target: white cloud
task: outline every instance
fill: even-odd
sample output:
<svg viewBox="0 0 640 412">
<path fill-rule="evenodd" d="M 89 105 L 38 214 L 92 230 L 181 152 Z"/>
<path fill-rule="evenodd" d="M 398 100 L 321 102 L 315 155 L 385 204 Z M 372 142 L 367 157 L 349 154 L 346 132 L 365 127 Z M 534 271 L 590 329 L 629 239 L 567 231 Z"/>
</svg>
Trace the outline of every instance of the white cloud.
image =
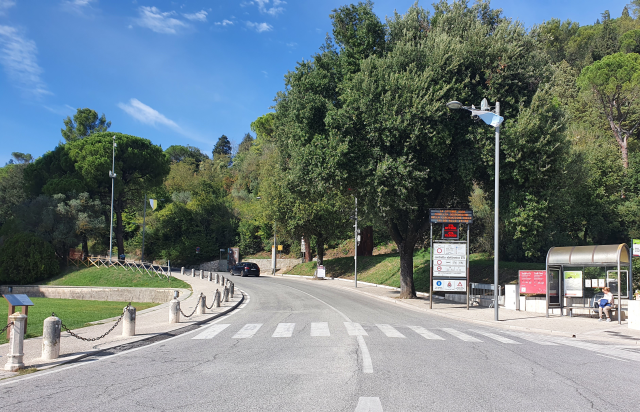
<svg viewBox="0 0 640 412">
<path fill-rule="evenodd" d="M 185 23 L 170 16 L 176 15 L 176 12 L 161 12 L 158 8 L 142 6 L 139 9 L 140 18 L 136 20 L 140 26 L 148 28 L 157 33 L 170 34 L 176 34 L 178 29 L 189 26 Z"/>
<path fill-rule="evenodd" d="M 63 7 L 73 12 L 83 15 L 86 10 L 92 10 L 91 3 L 97 3 L 97 0 L 63 0 L 62 3 Z"/>
<path fill-rule="evenodd" d="M 131 116 L 143 123 L 155 126 L 162 125 L 167 126 L 177 131 L 181 130 L 180 126 L 157 111 L 134 98 L 131 98 L 128 104 L 122 103 L 118 103 L 117 106 Z"/>
<path fill-rule="evenodd" d="M 273 28 L 272 26 L 266 23 L 255 23 L 247 21 L 246 23 L 247 27 L 248 27 L 255 30 L 259 33 L 267 31 L 271 31 Z"/>
<path fill-rule="evenodd" d="M 14 6 L 15 6 L 16 2 L 13 0 L 0 0 L 0 15 L 1 15 L 8 9 Z"/>
<path fill-rule="evenodd" d="M 51 106 L 43 105 L 44 108 L 55 114 L 62 116 L 70 116 L 74 115 L 77 111 L 76 109 L 67 104 L 62 105 L 64 106 L 57 106 L 59 105 Z"/>
<path fill-rule="evenodd" d="M 217 25 L 228 26 L 226 25 L 231 25 L 235 24 L 231 21 L 226 19 L 221 22 L 216 22 L 213 24 Z"/>
<path fill-rule="evenodd" d="M 291 48 L 295 48 L 297 45 L 297 43 L 295 42 L 289 42 L 291 43 L 286 43 L 286 46 Z"/>
<path fill-rule="evenodd" d="M 268 73 L 265 71 L 261 71 L 264 75 L 265 78 L 268 78 Z"/>
<path fill-rule="evenodd" d="M 200 11 L 192 14 L 183 14 L 186 18 L 193 21 L 197 21 L 206 22 L 207 20 L 207 12 L 203 10 Z"/>
<path fill-rule="evenodd" d="M 284 11 L 284 8 L 280 6 L 286 4 L 286 2 L 281 0 L 273 0 L 272 7 L 268 7 L 269 1 L 271 0 L 255 0 L 255 4 L 257 3 L 259 11 L 262 13 L 271 14 L 269 15 L 275 16 Z"/>
<path fill-rule="evenodd" d="M 9 78 L 19 87 L 37 97 L 47 94 L 51 94 L 46 85 L 40 77 L 43 71 L 37 62 L 37 48 L 35 42 L 24 37 L 13 27 L 0 25 L 0 64 L 2 64 Z"/>
</svg>

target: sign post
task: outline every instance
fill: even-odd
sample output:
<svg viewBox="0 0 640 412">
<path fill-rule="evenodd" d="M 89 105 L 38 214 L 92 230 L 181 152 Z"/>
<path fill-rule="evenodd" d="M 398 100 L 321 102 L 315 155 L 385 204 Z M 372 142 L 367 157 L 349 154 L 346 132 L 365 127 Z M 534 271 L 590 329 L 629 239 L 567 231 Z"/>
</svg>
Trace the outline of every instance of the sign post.
<svg viewBox="0 0 640 412">
<path fill-rule="evenodd" d="M 33 306 L 33 303 L 26 294 L 5 294 L 4 297 L 8 303 L 8 323 L 10 323 L 10 318 L 13 313 L 15 313 L 15 307 L 22 306 L 24 311 L 23 315 L 28 316 L 28 310 L 29 306 Z M 6 335 L 7 339 L 10 339 L 11 328 L 7 328 Z M 23 333 L 26 334 L 27 326 L 27 319 L 25 319 Z"/>
</svg>

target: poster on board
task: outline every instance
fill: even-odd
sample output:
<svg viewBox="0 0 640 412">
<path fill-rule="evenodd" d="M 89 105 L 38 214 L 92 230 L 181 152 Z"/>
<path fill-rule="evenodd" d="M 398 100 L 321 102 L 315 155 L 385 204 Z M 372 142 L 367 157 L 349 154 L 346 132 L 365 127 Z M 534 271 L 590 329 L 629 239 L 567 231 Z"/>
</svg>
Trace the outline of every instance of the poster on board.
<svg viewBox="0 0 640 412">
<path fill-rule="evenodd" d="M 519 275 L 520 293 L 533 294 L 546 294 L 546 285 L 547 277 L 546 270 L 520 270 Z"/>
<path fill-rule="evenodd" d="M 640 257 L 640 239 L 632 239 L 632 251 L 633 257 Z"/>
<path fill-rule="evenodd" d="M 583 271 L 564 271 L 564 291 L 566 297 L 583 297 Z"/>
</svg>

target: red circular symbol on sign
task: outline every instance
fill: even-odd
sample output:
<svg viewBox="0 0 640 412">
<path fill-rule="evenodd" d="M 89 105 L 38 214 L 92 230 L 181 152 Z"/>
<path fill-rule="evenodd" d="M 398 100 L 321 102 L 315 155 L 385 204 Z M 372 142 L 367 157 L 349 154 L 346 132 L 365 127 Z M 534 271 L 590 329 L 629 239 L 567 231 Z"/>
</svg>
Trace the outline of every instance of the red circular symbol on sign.
<svg viewBox="0 0 640 412">
<path fill-rule="evenodd" d="M 437 266 L 437 271 L 441 271 L 442 269 L 442 267 L 441 266 Z"/>
<path fill-rule="evenodd" d="M 439 248 L 436 250 L 438 254 L 443 253 L 443 249 L 441 248 Z"/>
<path fill-rule="evenodd" d="M 439 259 L 437 262 L 437 265 L 441 265 L 442 263 L 441 259 L 440 261 Z"/>
</svg>

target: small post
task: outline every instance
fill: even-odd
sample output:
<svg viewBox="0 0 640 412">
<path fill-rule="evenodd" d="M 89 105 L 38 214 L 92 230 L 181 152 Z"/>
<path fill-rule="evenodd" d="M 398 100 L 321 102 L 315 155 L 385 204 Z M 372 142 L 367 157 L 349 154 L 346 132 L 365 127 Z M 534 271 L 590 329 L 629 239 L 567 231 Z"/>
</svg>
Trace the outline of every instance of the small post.
<svg viewBox="0 0 640 412">
<path fill-rule="evenodd" d="M 58 358 L 60 353 L 61 321 L 58 317 L 50 316 L 44 320 L 43 329 L 42 352 L 42 359 L 50 360 Z"/>
<path fill-rule="evenodd" d="M 225 286 L 225 280 L 224 276 L 221 276 L 221 286 Z"/>
<path fill-rule="evenodd" d="M 213 280 L 213 276 L 212 272 L 208 272 L 208 280 L 211 282 Z"/>
<path fill-rule="evenodd" d="M 200 279 L 203 279 L 203 276 L 204 272 L 201 268 L 200 273 Z"/>
<path fill-rule="evenodd" d="M 215 276 L 215 280 L 216 284 L 219 284 L 220 278 L 220 277 L 219 273 L 216 273 Z"/>
<path fill-rule="evenodd" d="M 229 288 L 225 286 L 224 293 L 224 300 L 225 302 L 229 302 Z"/>
<path fill-rule="evenodd" d="M 201 315 L 205 314 L 206 306 L 206 296 L 202 293 L 201 292 L 200 298 L 197 309 L 196 310 L 196 314 Z"/>
<path fill-rule="evenodd" d="M 170 301 L 169 323 L 179 323 L 180 321 L 180 301 L 176 298 L 178 297 L 174 297 L 174 299 Z"/>
<path fill-rule="evenodd" d="M 128 306 L 124 308 L 123 324 L 122 336 L 135 336 L 135 330 L 136 314 L 137 308 Z"/>
<path fill-rule="evenodd" d="M 216 289 L 216 291 L 214 295 L 214 307 L 220 307 L 220 293 L 218 289 Z"/>
<path fill-rule="evenodd" d="M 5 365 L 4 370 L 14 372 L 25 367 L 23 360 L 24 354 L 23 352 L 24 328 L 27 317 L 19 312 L 17 312 L 9 316 L 9 321 L 14 323 L 11 327 L 13 329 L 9 341 L 9 348 L 10 352 L 7 356 L 8 361 Z"/>
<path fill-rule="evenodd" d="M 181 275 L 184 275 L 185 269 L 184 267 L 181 267 Z"/>
<path fill-rule="evenodd" d="M 191 272 L 192 277 L 195 277 L 195 269 L 193 268 L 192 267 Z"/>
<path fill-rule="evenodd" d="M 232 299 L 234 295 L 234 283 L 232 282 L 230 282 L 230 293 Z"/>
</svg>

